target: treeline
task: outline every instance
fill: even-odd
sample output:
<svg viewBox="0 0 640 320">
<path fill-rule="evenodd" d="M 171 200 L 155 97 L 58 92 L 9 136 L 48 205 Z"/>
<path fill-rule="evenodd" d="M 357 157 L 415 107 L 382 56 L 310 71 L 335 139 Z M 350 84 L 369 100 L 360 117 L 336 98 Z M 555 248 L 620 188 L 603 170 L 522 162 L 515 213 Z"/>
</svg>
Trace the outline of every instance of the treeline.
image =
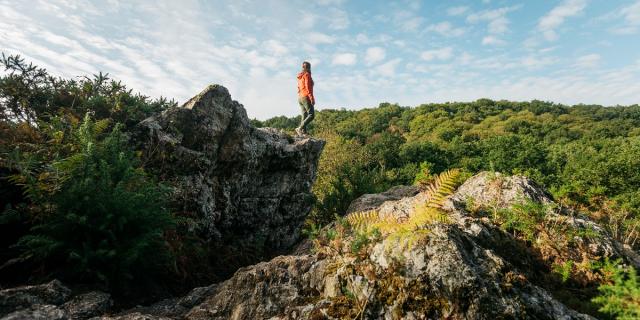
<svg viewBox="0 0 640 320">
<path fill-rule="evenodd" d="M 551 191 L 556 201 L 588 214 L 608 227 L 618 239 L 637 249 L 640 245 L 640 105 L 607 107 L 596 105 L 579 105 L 569 106 L 540 101 L 518 102 L 481 99 L 473 102 L 426 104 L 411 108 L 383 102 L 377 107 L 357 111 L 341 110 L 323 110 L 318 112 L 310 130 L 311 134 L 327 140 L 328 144 L 323 153 L 317 181 L 314 187 L 318 202 L 309 223 L 322 225 L 332 220 L 334 215 L 344 213 L 351 201 L 364 193 L 380 192 L 396 184 L 412 184 L 417 174 L 425 171 L 431 174 L 442 172 L 449 168 L 460 168 L 469 173 L 487 170 L 528 176 Z M 255 125 L 291 130 L 297 126 L 298 118 L 277 117 L 262 122 L 254 120 Z"/>
</svg>

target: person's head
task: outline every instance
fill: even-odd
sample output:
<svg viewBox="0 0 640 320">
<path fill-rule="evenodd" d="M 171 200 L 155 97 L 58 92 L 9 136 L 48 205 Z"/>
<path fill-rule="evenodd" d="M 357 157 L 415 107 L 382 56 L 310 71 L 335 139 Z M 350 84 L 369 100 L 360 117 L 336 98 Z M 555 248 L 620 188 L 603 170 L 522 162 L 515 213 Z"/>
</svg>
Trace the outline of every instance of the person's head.
<svg viewBox="0 0 640 320">
<path fill-rule="evenodd" d="M 308 61 L 304 61 L 302 64 L 302 69 L 305 71 L 310 72 L 311 70 L 311 65 Z"/>
</svg>

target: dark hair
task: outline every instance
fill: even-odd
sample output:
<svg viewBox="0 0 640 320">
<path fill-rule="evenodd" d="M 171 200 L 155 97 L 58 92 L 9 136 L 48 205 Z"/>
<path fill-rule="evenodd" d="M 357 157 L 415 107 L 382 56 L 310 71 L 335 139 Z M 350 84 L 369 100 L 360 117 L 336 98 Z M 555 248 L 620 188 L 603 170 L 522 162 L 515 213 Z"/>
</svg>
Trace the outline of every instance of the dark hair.
<svg viewBox="0 0 640 320">
<path fill-rule="evenodd" d="M 310 72 L 311 70 L 311 65 L 308 61 L 304 61 L 302 65 L 303 65 L 303 69 Z"/>
</svg>

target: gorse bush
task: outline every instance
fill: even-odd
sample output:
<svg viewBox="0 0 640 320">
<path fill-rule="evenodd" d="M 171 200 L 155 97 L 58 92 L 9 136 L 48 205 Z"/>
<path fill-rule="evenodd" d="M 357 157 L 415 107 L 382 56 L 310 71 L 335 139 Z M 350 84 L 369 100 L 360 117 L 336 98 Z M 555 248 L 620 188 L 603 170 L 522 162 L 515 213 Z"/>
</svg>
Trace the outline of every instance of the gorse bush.
<svg viewBox="0 0 640 320">
<path fill-rule="evenodd" d="M 164 231 L 173 227 L 173 220 L 166 208 L 165 202 L 167 190 L 150 179 L 141 169 L 137 168 L 135 158 L 126 145 L 127 139 L 118 125 L 101 140 L 98 135 L 105 127 L 94 122 L 87 116 L 75 133 L 77 151 L 62 159 L 58 159 L 37 174 L 38 176 L 57 175 L 56 186 L 50 187 L 38 180 L 23 178 L 34 173 L 25 171 L 14 180 L 23 182 L 33 199 L 42 199 L 49 195 L 50 201 L 46 206 L 51 210 L 37 216 L 32 230 L 17 243 L 24 252 L 24 256 L 40 262 L 54 274 L 70 280 L 94 282 L 99 281 L 114 289 L 124 289 L 134 277 L 138 282 L 167 271 L 172 259 L 163 238 Z"/>
</svg>

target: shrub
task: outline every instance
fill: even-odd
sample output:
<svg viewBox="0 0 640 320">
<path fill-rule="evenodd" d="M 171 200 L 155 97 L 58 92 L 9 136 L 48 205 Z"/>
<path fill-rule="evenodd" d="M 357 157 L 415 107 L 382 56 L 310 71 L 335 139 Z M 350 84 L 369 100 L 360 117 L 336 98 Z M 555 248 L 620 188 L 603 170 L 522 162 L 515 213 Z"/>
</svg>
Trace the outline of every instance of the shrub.
<svg viewBox="0 0 640 320">
<path fill-rule="evenodd" d="M 48 204 L 39 203 L 51 207 L 50 212 L 37 216 L 35 224 L 28 234 L 20 239 L 18 246 L 24 250 L 24 254 L 42 263 L 52 275 L 75 281 L 99 281 L 112 288 L 121 289 L 126 287 L 127 282 L 135 278 L 139 281 L 167 270 L 171 258 L 163 237 L 164 231 L 173 226 L 173 219 L 165 207 L 166 189 L 149 179 L 141 169 L 136 168 L 136 162 L 132 153 L 126 149 L 126 137 L 118 126 L 101 141 L 96 138 L 95 124 L 88 115 L 76 133 L 78 151 L 63 159 L 55 161 L 49 168 L 38 175 L 51 175 L 56 171 L 59 175 L 58 186 L 53 187 L 54 191 Z M 43 193 L 47 191 L 31 186 L 29 193 Z"/>
<path fill-rule="evenodd" d="M 609 282 L 602 285 L 597 289 L 602 293 L 591 301 L 603 306 L 599 310 L 617 317 L 619 319 L 640 319 L 640 280 L 634 267 L 623 268 L 618 262 L 613 262 L 606 261 L 602 269 Z"/>
</svg>

